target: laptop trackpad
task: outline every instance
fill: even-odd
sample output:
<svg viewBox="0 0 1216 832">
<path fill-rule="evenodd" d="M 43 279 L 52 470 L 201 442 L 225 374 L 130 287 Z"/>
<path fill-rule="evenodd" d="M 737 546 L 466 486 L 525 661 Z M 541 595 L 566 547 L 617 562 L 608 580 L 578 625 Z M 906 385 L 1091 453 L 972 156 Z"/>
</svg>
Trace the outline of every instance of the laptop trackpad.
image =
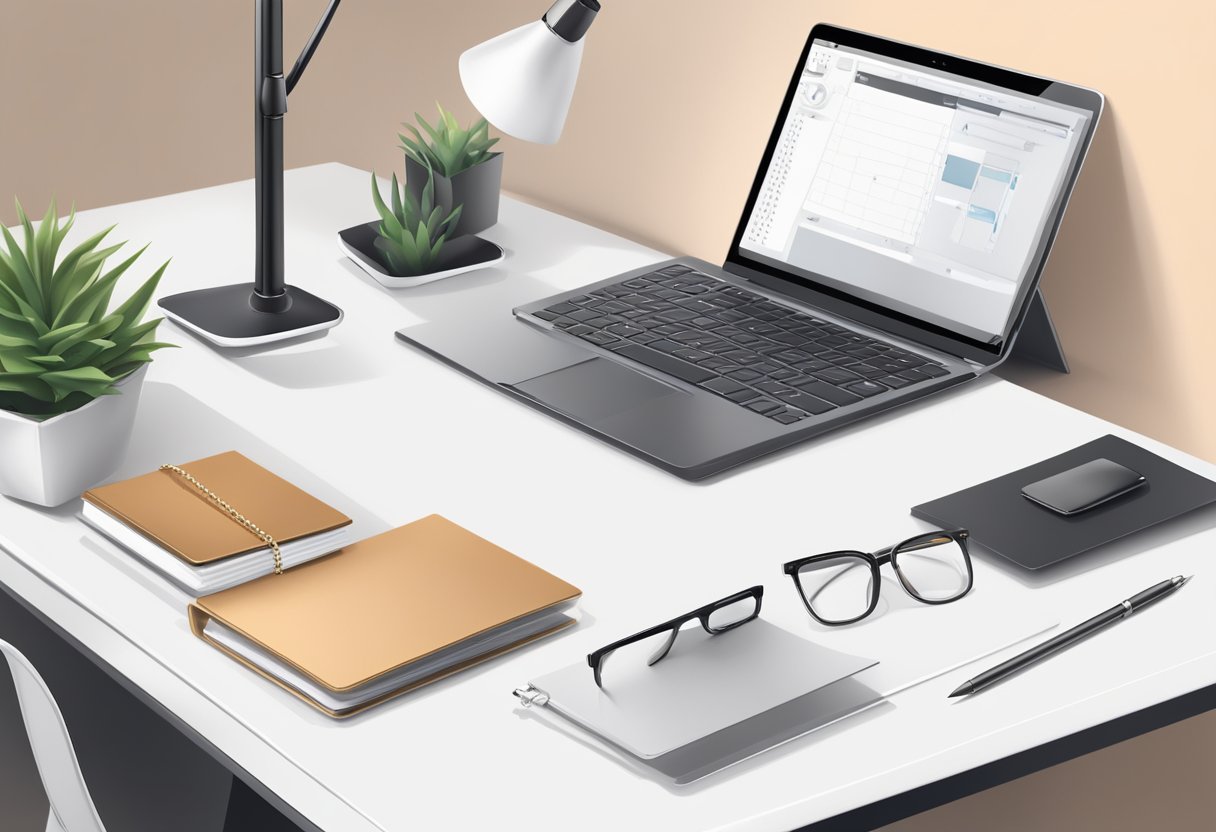
<svg viewBox="0 0 1216 832">
<path fill-rule="evenodd" d="M 635 408 L 650 401 L 673 395 L 684 396 L 689 394 L 609 360 L 594 358 L 587 361 L 512 385 L 515 389 L 583 422 L 595 422 Z"/>
</svg>

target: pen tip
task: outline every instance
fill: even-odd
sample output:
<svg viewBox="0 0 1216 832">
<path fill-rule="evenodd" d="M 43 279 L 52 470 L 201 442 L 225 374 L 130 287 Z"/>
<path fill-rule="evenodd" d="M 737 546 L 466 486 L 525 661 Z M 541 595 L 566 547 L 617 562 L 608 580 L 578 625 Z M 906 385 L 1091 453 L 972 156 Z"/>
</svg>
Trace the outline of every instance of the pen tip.
<svg viewBox="0 0 1216 832">
<path fill-rule="evenodd" d="M 966 695 L 972 692 L 973 686 L 969 680 L 948 695 L 948 698 L 954 698 Z"/>
</svg>

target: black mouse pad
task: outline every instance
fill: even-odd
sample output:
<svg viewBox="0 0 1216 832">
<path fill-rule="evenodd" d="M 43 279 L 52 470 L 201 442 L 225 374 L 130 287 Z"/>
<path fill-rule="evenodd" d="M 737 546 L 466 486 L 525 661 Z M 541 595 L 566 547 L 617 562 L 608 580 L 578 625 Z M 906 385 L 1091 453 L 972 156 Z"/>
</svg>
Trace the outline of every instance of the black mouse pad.
<svg viewBox="0 0 1216 832">
<path fill-rule="evenodd" d="M 1004 558 L 1027 569 L 1043 568 L 1216 502 L 1216 483 L 1118 437 L 1107 435 L 1069 451 L 989 481 L 914 507 L 911 514 L 943 528 L 969 528 L 973 540 Z M 1102 457 L 1121 464 L 1147 477 L 1146 485 L 1078 515 L 1065 516 L 1031 502 L 1021 494 L 1022 487 Z"/>
</svg>

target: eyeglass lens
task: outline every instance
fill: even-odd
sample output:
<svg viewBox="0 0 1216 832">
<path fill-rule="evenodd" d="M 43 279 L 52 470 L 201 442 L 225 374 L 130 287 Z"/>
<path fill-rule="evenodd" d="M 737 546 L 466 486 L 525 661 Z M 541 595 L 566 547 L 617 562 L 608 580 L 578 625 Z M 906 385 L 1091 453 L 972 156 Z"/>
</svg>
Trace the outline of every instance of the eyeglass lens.
<svg viewBox="0 0 1216 832">
<path fill-rule="evenodd" d="M 754 597 L 748 596 L 712 610 L 708 616 L 708 625 L 710 630 L 717 631 L 728 629 L 741 623 L 756 615 L 759 601 Z"/>
<path fill-rule="evenodd" d="M 798 568 L 798 582 L 807 604 L 821 620 L 834 623 L 850 621 L 863 615 L 869 610 L 873 597 L 873 575 L 869 561 L 859 556 L 844 554 L 837 557 L 808 563 Z"/>
<path fill-rule="evenodd" d="M 962 545 L 954 537 L 943 536 L 915 540 L 893 552 L 892 559 L 907 587 L 915 595 L 927 601 L 944 601 L 956 598 L 966 591 L 970 582 L 970 571 Z"/>
</svg>

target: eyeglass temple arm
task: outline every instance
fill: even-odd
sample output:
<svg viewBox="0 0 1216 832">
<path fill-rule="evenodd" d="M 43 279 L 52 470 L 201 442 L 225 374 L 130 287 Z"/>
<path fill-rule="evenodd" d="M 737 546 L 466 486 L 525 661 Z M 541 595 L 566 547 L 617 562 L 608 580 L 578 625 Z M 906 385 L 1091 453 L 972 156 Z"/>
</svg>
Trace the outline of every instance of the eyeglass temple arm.
<svg viewBox="0 0 1216 832">
<path fill-rule="evenodd" d="M 940 545 L 953 539 L 946 535 L 942 535 L 920 542 L 916 544 L 903 547 L 902 551 L 915 551 Z M 870 553 L 876 558 L 888 558 L 900 544 L 895 544 Z"/>
</svg>

